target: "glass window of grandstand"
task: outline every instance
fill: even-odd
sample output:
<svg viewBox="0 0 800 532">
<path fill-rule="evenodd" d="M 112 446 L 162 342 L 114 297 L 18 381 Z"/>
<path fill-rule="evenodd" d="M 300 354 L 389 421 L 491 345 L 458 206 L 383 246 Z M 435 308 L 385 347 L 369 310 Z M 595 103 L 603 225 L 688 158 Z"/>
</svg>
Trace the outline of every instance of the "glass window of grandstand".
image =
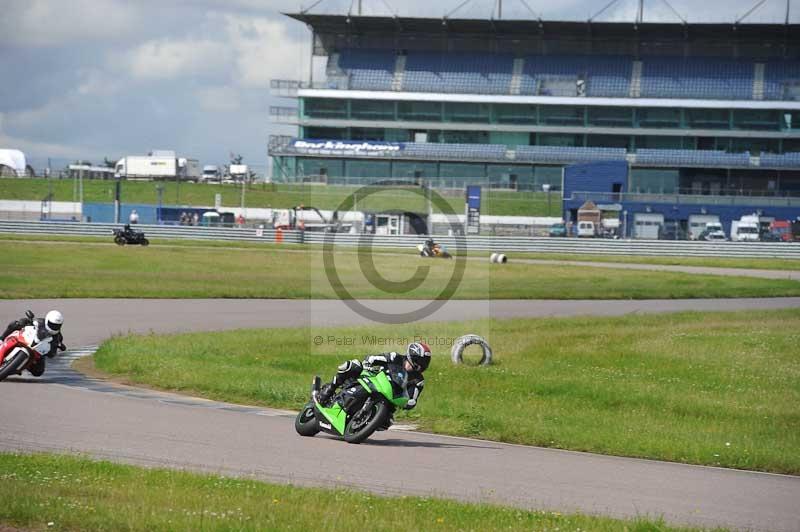
<svg viewBox="0 0 800 532">
<path fill-rule="evenodd" d="M 399 179 L 414 179 L 419 177 L 428 178 L 435 178 L 438 174 L 438 167 L 437 163 L 429 162 L 413 162 L 397 161 L 392 164 L 392 177 Z"/>
<path fill-rule="evenodd" d="M 800 130 L 800 111 L 780 111 L 781 119 L 781 128 L 785 130 Z"/>
<path fill-rule="evenodd" d="M 563 170 L 561 166 L 536 166 L 534 169 L 534 190 L 541 190 L 543 184 L 550 184 L 550 191 L 557 190 L 561 190 Z"/>
<path fill-rule="evenodd" d="M 540 114 L 540 123 L 550 125 L 584 125 L 584 108 L 575 106 L 541 106 L 539 110 Z"/>
<path fill-rule="evenodd" d="M 633 123 L 633 111 L 631 108 L 617 107 L 590 107 L 588 110 L 588 123 L 593 126 L 616 127 L 632 127 Z"/>
<path fill-rule="evenodd" d="M 389 142 L 416 142 L 415 137 L 415 132 L 403 129 L 384 129 L 384 141 Z"/>
<path fill-rule="evenodd" d="M 326 176 L 336 178 L 343 176 L 343 161 L 338 159 L 310 158 L 297 158 L 297 168 L 298 176 Z"/>
<path fill-rule="evenodd" d="M 748 152 L 752 155 L 756 156 L 762 153 L 779 153 L 780 144 L 778 139 L 763 139 L 741 138 L 732 138 L 730 139 L 718 139 L 721 141 L 730 141 L 730 147 L 726 150 L 735 153 L 741 153 Z M 721 147 L 717 149 L 725 149 L 727 148 Z"/>
<path fill-rule="evenodd" d="M 403 120 L 432 121 L 442 121 L 442 103 L 438 102 L 424 102 L 402 101 L 398 103 L 398 119 Z"/>
<path fill-rule="evenodd" d="M 537 111 L 536 106 L 532 105 L 496 104 L 494 107 L 494 118 L 497 123 L 512 124 L 537 124 Z"/>
<path fill-rule="evenodd" d="M 688 126 L 692 128 L 713 129 L 730 129 L 729 110 L 725 109 L 687 109 Z"/>
<path fill-rule="evenodd" d="M 440 186 L 457 188 L 462 186 L 473 179 L 485 177 L 485 166 L 481 164 L 451 163 L 442 162 L 440 165 Z"/>
<path fill-rule="evenodd" d="M 754 110 L 733 110 L 734 120 L 734 128 L 738 129 L 753 130 L 776 130 L 780 129 L 780 111 L 764 109 L 758 109 Z"/>
<path fill-rule="evenodd" d="M 487 174 L 491 188 L 505 188 L 517 190 L 530 190 L 533 183 L 533 168 L 529 166 L 513 165 L 487 165 Z"/>
<path fill-rule="evenodd" d="M 342 99 L 314 98 L 304 99 L 304 116 L 310 118 L 337 119 L 342 119 L 347 118 L 347 101 Z"/>
<path fill-rule="evenodd" d="M 343 140 L 348 138 L 347 130 L 343 128 L 332 128 L 306 127 L 302 137 L 310 139 L 320 139 Z"/>
<path fill-rule="evenodd" d="M 635 138 L 635 145 L 636 149 L 693 149 L 694 145 L 691 139 L 685 139 L 681 137 L 673 136 L 640 136 Z"/>
<path fill-rule="evenodd" d="M 681 110 L 673 108 L 643 108 L 637 110 L 638 124 L 641 127 L 660 127 L 664 128 L 666 127 L 677 128 L 681 126 Z"/>
<path fill-rule="evenodd" d="M 592 147 L 622 148 L 626 149 L 630 149 L 631 145 L 631 137 L 626 135 L 588 135 L 587 140 L 587 146 Z"/>
<path fill-rule="evenodd" d="M 394 120 L 394 103 L 378 100 L 353 100 L 351 103 L 351 118 L 355 119 L 378 120 Z"/>
<path fill-rule="evenodd" d="M 552 146 L 581 147 L 584 145 L 583 140 L 583 135 L 571 134 L 557 134 L 543 133 L 537 135 L 537 145 L 548 146 Z"/>
<path fill-rule="evenodd" d="M 460 102 L 452 103 L 448 102 L 444 104 L 445 108 L 445 120 L 455 122 L 479 122 L 484 123 L 489 121 L 489 105 L 487 104 L 464 102 Z"/>
<path fill-rule="evenodd" d="M 349 138 L 352 140 L 365 141 L 385 141 L 385 130 L 377 128 L 350 128 Z"/>
<path fill-rule="evenodd" d="M 443 131 L 441 136 L 442 142 L 447 143 L 472 144 L 485 144 L 489 143 L 489 134 L 485 131 Z"/>
<path fill-rule="evenodd" d="M 701 169 L 689 169 L 682 169 L 679 184 L 681 193 L 693 195 L 726 195 L 727 170 Z"/>
<path fill-rule="evenodd" d="M 389 177 L 391 174 L 390 161 L 377 161 L 369 160 L 365 161 L 357 160 L 346 160 L 345 165 L 346 173 L 348 180 L 353 179 L 357 182 L 369 182 L 373 178 L 379 179 Z"/>
<path fill-rule="evenodd" d="M 673 194 L 677 192 L 679 180 L 679 170 L 655 169 L 642 169 L 638 168 L 631 171 L 630 184 L 630 190 L 635 193 L 658 194 Z"/>
<path fill-rule="evenodd" d="M 784 139 L 782 143 L 783 145 L 781 150 L 785 153 L 796 152 L 800 152 L 800 139 L 794 138 L 796 139 Z"/>
</svg>

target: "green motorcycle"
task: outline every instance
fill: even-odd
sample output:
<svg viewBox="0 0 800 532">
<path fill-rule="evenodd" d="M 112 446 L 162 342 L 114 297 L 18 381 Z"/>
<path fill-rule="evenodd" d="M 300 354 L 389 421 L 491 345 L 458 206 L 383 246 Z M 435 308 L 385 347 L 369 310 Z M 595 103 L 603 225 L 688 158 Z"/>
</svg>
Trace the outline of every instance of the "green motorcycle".
<svg viewBox="0 0 800 532">
<path fill-rule="evenodd" d="M 311 390 L 311 399 L 296 417 L 295 428 L 301 436 L 313 436 L 322 431 L 341 437 L 349 443 L 361 443 L 377 430 L 384 430 L 389 427 L 394 411 L 399 407 L 404 407 L 409 399 L 405 390 L 405 372 L 373 371 L 365 369 L 358 378 L 345 382 L 340 392 L 333 396 L 328 405 L 321 404 L 318 399 L 321 381 L 319 375 L 314 378 Z"/>
</svg>

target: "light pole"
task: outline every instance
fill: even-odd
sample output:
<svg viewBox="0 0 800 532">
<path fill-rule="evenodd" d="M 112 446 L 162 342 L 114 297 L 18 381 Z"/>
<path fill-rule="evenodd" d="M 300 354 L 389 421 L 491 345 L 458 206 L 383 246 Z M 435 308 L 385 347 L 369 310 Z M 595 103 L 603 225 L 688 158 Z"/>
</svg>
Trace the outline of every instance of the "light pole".
<svg viewBox="0 0 800 532">
<path fill-rule="evenodd" d="M 158 199 L 157 222 L 160 225 L 162 221 L 162 212 L 163 196 L 164 186 L 161 184 L 157 184 L 156 188 Z"/>
<path fill-rule="evenodd" d="M 542 189 L 547 195 L 547 215 L 549 218 L 551 211 L 551 200 L 550 193 L 551 185 L 547 183 L 543 184 L 542 185 Z"/>
<path fill-rule="evenodd" d="M 623 210 L 623 232 L 622 230 L 623 235 L 622 235 L 624 239 L 627 239 L 627 218 L 628 212 L 627 210 Z"/>
</svg>

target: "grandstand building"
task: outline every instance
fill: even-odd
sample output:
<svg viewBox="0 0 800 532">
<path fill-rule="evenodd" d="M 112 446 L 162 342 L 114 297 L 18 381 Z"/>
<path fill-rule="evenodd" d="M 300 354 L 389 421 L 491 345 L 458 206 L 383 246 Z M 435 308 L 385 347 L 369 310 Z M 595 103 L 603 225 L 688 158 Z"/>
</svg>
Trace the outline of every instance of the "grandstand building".
<svg viewBox="0 0 800 532">
<path fill-rule="evenodd" d="M 274 179 L 288 181 L 321 180 L 331 184 L 369 182 L 378 179 L 422 179 L 441 187 L 475 184 L 522 190 L 540 190 L 543 184 L 564 190 L 565 216 L 572 219 L 580 203 L 599 194 L 598 200 L 630 207 L 675 213 L 675 205 L 687 203 L 705 211 L 720 205 L 735 207 L 723 216 L 736 218 L 738 211 L 775 210 L 775 217 L 792 218 L 800 214 L 800 24 L 715 24 L 619 23 L 371 17 L 294 14 L 288 16 L 310 27 L 313 39 L 311 80 L 302 82 L 272 81 L 273 93 L 297 99 L 297 107 L 271 107 L 272 120 L 298 126 L 297 136 L 272 136 L 269 143 Z M 611 161 L 594 181 L 590 169 L 576 183 L 565 182 L 565 166 Z"/>
</svg>

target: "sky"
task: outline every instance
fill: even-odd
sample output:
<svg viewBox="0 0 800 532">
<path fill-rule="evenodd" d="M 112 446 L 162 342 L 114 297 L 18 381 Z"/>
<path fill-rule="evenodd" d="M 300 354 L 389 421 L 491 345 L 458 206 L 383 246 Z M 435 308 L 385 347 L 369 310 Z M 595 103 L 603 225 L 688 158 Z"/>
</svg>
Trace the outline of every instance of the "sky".
<svg viewBox="0 0 800 532">
<path fill-rule="evenodd" d="M 308 79 L 311 34 L 304 25 L 280 14 L 311 7 L 315 0 L 77 0 L 0 0 L 0 148 L 22 149 L 36 168 L 45 167 L 49 157 L 55 166 L 77 159 L 96 162 L 163 149 L 175 150 L 180 156 L 199 159 L 202 164 L 227 164 L 231 152 L 242 155 L 245 163 L 263 171 L 267 164 L 266 144 L 269 134 L 293 134 L 293 127 L 269 122 L 269 106 L 295 106 L 293 101 L 269 95 L 270 79 Z M 608 0 L 563 0 L 559 2 L 504 0 L 503 18 L 531 18 L 531 10 L 543 19 L 586 20 L 608 4 Z M 672 0 L 671 5 L 690 22 L 732 22 L 756 4 L 753 0 Z M 457 8 L 462 0 L 362 0 L 363 15 L 441 16 Z M 784 22 L 786 1 L 769 0 L 746 20 L 750 22 Z M 496 2 L 492 0 L 473 0 L 451 15 L 455 18 L 490 18 Z M 637 4 L 636 0 L 619 0 L 598 18 L 605 21 L 634 20 Z M 359 0 L 322 0 L 310 13 L 343 14 L 356 9 Z M 645 1 L 645 21 L 676 21 L 664 0 Z M 791 22 L 800 23 L 800 5 L 792 7 Z"/>
</svg>

